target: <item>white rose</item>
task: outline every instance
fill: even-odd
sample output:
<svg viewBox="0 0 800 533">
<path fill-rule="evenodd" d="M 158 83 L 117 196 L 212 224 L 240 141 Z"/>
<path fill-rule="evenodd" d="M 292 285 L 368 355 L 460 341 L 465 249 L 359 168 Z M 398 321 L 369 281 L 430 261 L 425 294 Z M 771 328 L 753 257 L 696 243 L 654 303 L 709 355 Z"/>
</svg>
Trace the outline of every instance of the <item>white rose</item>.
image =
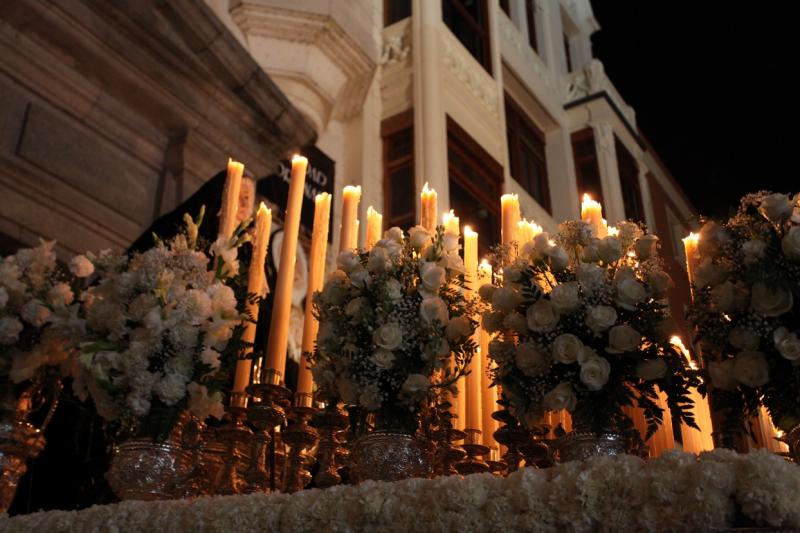
<svg viewBox="0 0 800 533">
<path fill-rule="evenodd" d="M 403 248 L 402 242 L 399 242 L 385 238 L 376 242 L 375 247 L 381 248 L 386 251 L 387 254 L 390 259 L 396 259 L 401 256 Z"/>
<path fill-rule="evenodd" d="M 596 391 L 600 390 L 608 381 L 610 370 L 610 364 L 605 358 L 598 356 L 592 356 L 581 363 L 580 376 L 581 382 L 585 384 L 589 390 Z"/>
<path fill-rule="evenodd" d="M 619 221 L 616 225 L 619 233 L 618 238 L 623 242 L 634 242 L 643 236 L 643 232 L 637 223 L 629 221 Z"/>
<path fill-rule="evenodd" d="M 708 368 L 712 383 L 714 387 L 723 390 L 731 390 L 735 389 L 737 385 L 735 376 L 734 375 L 734 359 L 727 359 L 723 361 L 713 361 L 709 362 Z"/>
<path fill-rule="evenodd" d="M 646 289 L 642 283 L 635 279 L 628 278 L 623 280 L 617 284 L 617 290 L 616 301 L 621 307 L 632 311 L 636 309 L 636 305 L 644 300 L 647 295 Z"/>
<path fill-rule="evenodd" d="M 722 267 L 713 263 L 709 259 L 704 259 L 698 266 L 694 274 L 694 282 L 696 287 L 701 288 L 709 286 L 715 286 L 723 282 L 727 277 L 727 271 Z"/>
<path fill-rule="evenodd" d="M 349 279 L 346 273 L 341 270 L 334 270 L 329 276 L 328 280 L 325 284 L 321 293 L 322 301 L 328 304 L 337 306 L 343 304 L 348 293 L 347 286 L 349 283 Z"/>
<path fill-rule="evenodd" d="M 41 327 L 46 323 L 51 314 L 49 309 L 34 300 L 30 300 L 20 309 L 20 315 L 22 319 L 35 327 Z"/>
<path fill-rule="evenodd" d="M 465 272 L 465 266 L 463 260 L 459 254 L 455 253 L 447 253 L 441 257 L 437 264 L 442 268 L 447 269 L 452 276 L 452 272 L 463 273 Z"/>
<path fill-rule="evenodd" d="M 404 239 L 404 234 L 401 228 L 397 227 L 392 227 L 384 232 L 384 239 L 400 244 L 402 244 Z"/>
<path fill-rule="evenodd" d="M 346 304 L 344 310 L 346 315 L 351 317 L 355 317 L 361 313 L 365 310 L 369 308 L 369 298 L 361 296 L 353 299 Z"/>
<path fill-rule="evenodd" d="M 604 331 L 608 329 L 616 323 L 617 319 L 617 311 L 612 307 L 604 305 L 588 306 L 585 322 L 590 329 L 596 333 Z"/>
<path fill-rule="evenodd" d="M 554 305 L 549 300 L 540 300 L 531 305 L 527 310 L 526 315 L 528 326 L 532 331 L 539 332 L 545 332 L 552 331 L 556 326 L 559 320 L 559 315 Z"/>
<path fill-rule="evenodd" d="M 393 278 L 388 280 L 385 285 L 385 290 L 387 298 L 391 300 L 397 300 L 403 297 L 402 287 L 399 281 Z"/>
<path fill-rule="evenodd" d="M 497 288 L 493 293 L 492 302 L 493 309 L 506 313 L 510 312 L 517 308 L 522 301 L 521 295 L 512 287 L 505 286 Z"/>
<path fill-rule="evenodd" d="M 367 271 L 378 273 L 383 273 L 391 266 L 391 262 L 388 251 L 382 247 L 374 246 L 370 251 L 367 266 Z"/>
<path fill-rule="evenodd" d="M 337 267 L 348 274 L 351 274 L 356 271 L 364 267 L 362 267 L 359 255 L 351 250 L 345 249 L 340 252 L 337 257 Z"/>
<path fill-rule="evenodd" d="M 781 242 L 781 246 L 784 253 L 788 258 L 794 261 L 800 261 L 800 226 L 793 226 L 783 238 Z"/>
<path fill-rule="evenodd" d="M 637 350 L 641 343 L 642 334 L 627 324 L 620 324 L 612 327 L 609 332 L 609 347 L 605 350 L 611 353 L 618 353 L 629 352 Z"/>
<path fill-rule="evenodd" d="M 435 263 L 425 262 L 420 265 L 420 279 L 421 285 L 427 296 L 435 296 L 439 290 L 446 282 L 446 271 Z"/>
<path fill-rule="evenodd" d="M 462 316 L 455 317 L 450 319 L 446 327 L 445 333 L 448 341 L 455 342 L 471 335 L 474 331 L 467 316 L 462 315 Z"/>
<path fill-rule="evenodd" d="M 535 344 L 527 342 L 518 345 L 515 350 L 515 362 L 517 367 L 527 376 L 535 376 L 540 374 L 546 370 L 548 364 L 548 360 L 545 354 L 537 348 Z"/>
<path fill-rule="evenodd" d="M 721 312 L 726 313 L 741 309 L 747 304 L 749 297 L 746 287 L 740 286 L 729 281 L 726 281 L 713 288 L 710 292 L 711 303 Z"/>
<path fill-rule="evenodd" d="M 773 193 L 763 198 L 760 203 L 758 210 L 766 219 L 776 224 L 779 224 L 785 221 L 792 215 L 793 209 L 792 203 L 786 194 Z"/>
<path fill-rule="evenodd" d="M 431 325 L 436 321 L 438 321 L 440 326 L 446 325 L 449 318 L 448 308 L 442 298 L 434 297 L 432 298 L 424 298 L 420 304 L 420 316 L 427 324 Z"/>
<path fill-rule="evenodd" d="M 730 241 L 730 237 L 722 226 L 716 222 L 710 221 L 703 226 L 699 233 L 698 249 L 702 256 L 712 258 L 717 257 L 721 252 L 721 246 Z"/>
<path fill-rule="evenodd" d="M 372 283 L 372 278 L 369 272 L 365 269 L 357 270 L 350 275 L 350 281 L 353 286 L 358 288 L 363 289 L 371 287 Z"/>
<path fill-rule="evenodd" d="M 800 361 L 800 340 L 795 332 L 790 332 L 786 327 L 780 327 L 773 332 L 773 340 L 776 348 L 781 355 L 786 359 L 793 362 Z"/>
<path fill-rule="evenodd" d="M 523 244 L 520 249 L 520 256 L 530 261 L 534 262 L 538 261 L 541 257 L 541 252 L 537 249 L 535 241 L 530 241 Z"/>
<path fill-rule="evenodd" d="M 69 285 L 60 281 L 59 283 L 54 284 L 48 292 L 48 304 L 54 308 L 62 308 L 71 304 L 74 299 L 74 295 Z"/>
<path fill-rule="evenodd" d="M 410 374 L 401 387 L 402 392 L 410 396 L 420 396 L 426 394 L 430 386 L 430 382 L 429 378 L 421 374 Z"/>
<path fill-rule="evenodd" d="M 605 276 L 605 270 L 597 265 L 586 263 L 581 263 L 576 268 L 576 278 L 585 292 L 590 293 L 604 282 Z"/>
<path fill-rule="evenodd" d="M 23 324 L 18 319 L 9 317 L 0 318 L 0 345 L 4 345 L 8 346 L 13 345 L 18 341 L 19 335 L 23 328 Z"/>
<path fill-rule="evenodd" d="M 742 351 L 734 359 L 733 373 L 737 380 L 741 383 L 749 387 L 759 387 L 765 385 L 769 380 L 769 368 L 765 356 L 762 352 L 754 351 Z"/>
<path fill-rule="evenodd" d="M 443 247 L 445 251 L 449 253 L 453 252 L 457 252 L 459 249 L 459 238 L 458 234 L 452 233 L 445 233 L 443 236 Z"/>
<path fill-rule="evenodd" d="M 598 245 L 598 254 L 601 260 L 607 263 L 613 263 L 622 257 L 623 253 L 621 242 L 619 238 L 612 236 L 608 236 L 600 241 Z"/>
<path fill-rule="evenodd" d="M 584 347 L 582 341 L 575 335 L 567 333 L 560 335 L 554 340 L 552 349 L 554 359 L 558 362 L 564 364 L 572 364 L 578 361 Z"/>
<path fill-rule="evenodd" d="M 495 286 L 490 283 L 485 283 L 478 289 L 478 293 L 481 299 L 488 303 L 491 303 L 495 289 Z"/>
<path fill-rule="evenodd" d="M 395 322 L 390 322 L 379 327 L 373 334 L 373 342 L 379 347 L 388 350 L 394 350 L 400 347 L 402 340 L 402 331 L 399 325 Z"/>
<path fill-rule="evenodd" d="M 513 331 L 519 334 L 523 334 L 527 333 L 528 327 L 527 320 L 525 316 L 517 312 L 512 312 L 503 318 L 502 324 L 505 329 Z"/>
<path fill-rule="evenodd" d="M 377 367 L 382 369 L 387 370 L 392 368 L 394 364 L 395 358 L 394 354 L 390 350 L 382 348 L 377 348 L 373 353 L 370 358 L 370 359 Z"/>
<path fill-rule="evenodd" d="M 92 262 L 84 255 L 80 255 L 72 257 L 69 268 L 72 274 L 79 278 L 84 278 L 90 276 L 95 270 Z"/>
<path fill-rule="evenodd" d="M 656 255 L 657 251 L 657 244 L 659 239 L 657 236 L 650 234 L 646 234 L 638 239 L 635 244 L 635 252 L 638 259 L 645 260 Z"/>
<path fill-rule="evenodd" d="M 482 323 L 483 327 L 487 332 L 491 333 L 496 332 L 501 330 L 504 324 L 504 320 L 505 316 L 502 312 L 495 311 L 484 313 L 482 319 Z"/>
<path fill-rule="evenodd" d="M 642 380 L 649 381 L 661 379 L 666 375 L 667 367 L 666 362 L 661 358 L 654 359 L 649 359 L 638 362 L 636 370 L 637 374 Z"/>
<path fill-rule="evenodd" d="M 425 228 L 419 225 L 412 227 L 409 231 L 409 238 L 411 246 L 415 251 L 419 252 L 431 244 L 431 236 Z"/>
<path fill-rule="evenodd" d="M 564 382 L 558 385 L 553 389 L 544 395 L 543 400 L 543 404 L 545 408 L 551 411 L 560 411 L 565 409 L 570 412 L 575 409 L 577 402 L 577 397 L 570 383 Z"/>
<path fill-rule="evenodd" d="M 793 296 L 791 292 L 776 286 L 770 286 L 763 282 L 757 282 L 753 284 L 751 296 L 751 306 L 753 311 L 766 317 L 777 317 L 791 310 L 793 306 Z"/>
<path fill-rule="evenodd" d="M 731 330 L 728 336 L 728 340 L 731 345 L 742 350 L 755 350 L 759 347 L 760 339 L 753 331 L 745 327 L 737 326 Z"/>
<path fill-rule="evenodd" d="M 588 244 L 588 245 L 583 247 L 581 251 L 581 260 L 585 263 L 597 263 L 600 259 L 600 240 L 596 238 L 592 238 Z"/>
<path fill-rule="evenodd" d="M 563 282 L 554 287 L 550 294 L 550 300 L 557 310 L 561 313 L 568 313 L 574 311 L 580 307 L 581 303 L 579 295 L 579 282 Z"/>
<path fill-rule="evenodd" d="M 646 281 L 655 295 L 663 295 L 673 283 L 671 278 L 664 270 L 652 270 L 646 273 Z"/>
<path fill-rule="evenodd" d="M 503 268 L 503 284 L 509 284 L 517 283 L 521 280 L 522 274 L 522 270 L 520 265 L 516 264 Z"/>
<path fill-rule="evenodd" d="M 744 263 L 749 265 L 754 263 L 764 257 L 767 246 L 765 242 L 759 239 L 753 239 L 742 244 L 741 250 L 744 257 Z"/>
<path fill-rule="evenodd" d="M 569 258 L 566 250 L 559 246 L 550 246 L 545 252 L 552 271 L 561 271 L 567 268 L 569 262 Z"/>
</svg>

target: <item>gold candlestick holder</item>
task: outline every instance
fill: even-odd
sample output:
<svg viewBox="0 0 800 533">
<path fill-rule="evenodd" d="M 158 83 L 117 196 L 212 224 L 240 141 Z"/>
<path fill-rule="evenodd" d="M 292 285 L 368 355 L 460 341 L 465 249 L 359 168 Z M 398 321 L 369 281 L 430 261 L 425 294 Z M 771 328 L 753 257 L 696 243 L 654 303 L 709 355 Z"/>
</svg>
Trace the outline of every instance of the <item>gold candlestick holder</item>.
<svg viewBox="0 0 800 533">
<path fill-rule="evenodd" d="M 550 432 L 551 426 L 543 424 L 532 429 L 529 433 L 531 438 L 527 444 L 520 446 L 520 450 L 524 456 L 526 465 L 538 468 L 547 468 L 555 465 L 555 461 L 553 457 L 553 450 L 549 445 L 546 437 Z"/>
<path fill-rule="evenodd" d="M 499 449 L 496 447 L 491 447 L 489 453 L 489 458 L 485 461 L 489 467 L 489 471 L 493 474 L 500 477 L 504 475 L 507 468 L 507 464 L 500 458 Z"/>
<path fill-rule="evenodd" d="M 286 419 L 285 408 L 289 403 L 292 394 L 282 383 L 281 373 L 274 369 L 264 369 L 261 374 L 260 382 L 249 385 L 246 391 L 256 400 L 247 409 L 247 419 L 257 430 L 258 436 L 254 445 L 251 462 L 247 472 L 248 483 L 253 490 L 263 492 L 270 491 L 275 492 L 279 484 L 274 447 L 275 442 L 274 435 L 274 427 L 285 424 Z"/>
<path fill-rule="evenodd" d="M 319 443 L 317 452 L 319 469 L 314 478 L 316 486 L 320 488 L 325 488 L 337 485 L 342 481 L 338 471 L 342 456 L 347 452 L 341 445 L 341 435 L 348 427 L 348 417 L 343 411 L 339 409 L 335 401 L 329 401 L 325 407 L 314 415 L 312 422 L 319 432 Z"/>
<path fill-rule="evenodd" d="M 462 475 L 467 475 L 475 473 L 481 473 L 489 471 L 489 465 L 481 457 L 489 453 L 489 448 L 481 444 L 481 437 L 482 433 L 480 429 L 467 428 L 464 430 L 465 436 L 465 441 L 462 447 L 466 453 L 466 457 L 459 461 L 454 466 L 458 473 Z"/>
<path fill-rule="evenodd" d="M 454 465 L 466 457 L 467 452 L 456 443 L 466 437 L 466 432 L 453 428 L 446 428 L 440 430 L 435 433 L 435 437 L 437 442 L 437 447 L 434 476 L 442 476 L 457 475 L 459 472 Z"/>
<path fill-rule="evenodd" d="M 288 425 L 286 430 L 282 432 L 282 438 L 289 447 L 289 452 L 284 491 L 291 493 L 302 490 L 310 482 L 312 477 L 307 467 L 309 457 L 304 451 L 313 447 L 319 437 L 318 431 L 307 424 L 316 411 L 313 407 L 313 398 L 311 393 L 296 393 L 294 405 L 288 409 L 288 417 L 293 423 Z"/>
<path fill-rule="evenodd" d="M 508 475 L 518 470 L 521 462 L 524 458 L 524 454 L 519 450 L 524 446 L 529 444 L 531 439 L 529 431 L 522 427 L 507 410 L 503 409 L 492 414 L 492 418 L 504 424 L 494 434 L 495 440 L 506 447 L 507 451 L 503 458 L 506 465 Z"/>
<path fill-rule="evenodd" d="M 244 450 L 252 446 L 253 433 L 244 423 L 246 412 L 242 407 L 230 406 L 227 412 L 229 420 L 215 430 L 215 438 L 224 450 L 223 467 L 221 477 L 213 488 L 213 493 L 223 495 L 239 494 L 245 489 L 245 481 L 240 474 L 239 465 L 246 454 Z"/>
</svg>

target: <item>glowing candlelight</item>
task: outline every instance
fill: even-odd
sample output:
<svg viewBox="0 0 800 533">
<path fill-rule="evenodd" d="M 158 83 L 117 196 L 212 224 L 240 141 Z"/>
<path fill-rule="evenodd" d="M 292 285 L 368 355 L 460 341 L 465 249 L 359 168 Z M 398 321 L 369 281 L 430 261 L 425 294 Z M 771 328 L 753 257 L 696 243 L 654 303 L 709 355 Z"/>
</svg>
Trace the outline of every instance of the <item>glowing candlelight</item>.
<svg viewBox="0 0 800 533">
<path fill-rule="evenodd" d="M 371 249 L 379 239 L 380 240 L 383 232 L 382 227 L 382 220 L 383 216 L 370 205 L 367 210 L 367 224 L 366 241 L 365 245 L 367 250 Z"/>
<path fill-rule="evenodd" d="M 481 392 L 482 380 L 482 364 L 481 353 L 477 352 L 473 357 L 469 366 L 470 373 L 466 376 L 464 386 L 465 416 L 464 427 L 472 429 L 482 429 L 482 396 Z M 468 226 L 464 226 L 464 260 L 466 279 L 466 290 L 464 294 L 468 297 L 472 297 L 477 293 L 478 285 L 478 234 Z M 475 341 L 479 343 L 479 331 L 474 336 Z"/>
<path fill-rule="evenodd" d="M 693 232 L 683 239 L 684 248 L 686 257 L 687 273 L 690 284 L 694 284 L 694 275 L 699 258 L 698 255 L 699 234 Z"/>
<path fill-rule="evenodd" d="M 460 221 L 459 217 L 455 216 L 454 212 L 452 209 L 447 213 L 443 213 L 442 217 L 445 233 L 449 233 L 457 235 L 461 234 L 460 233 Z"/>
<path fill-rule="evenodd" d="M 584 194 L 581 209 L 581 219 L 589 224 L 592 229 L 593 235 L 598 238 L 604 238 L 606 235 L 605 227 L 606 229 L 605 221 L 602 215 L 602 207 L 600 203 L 592 199 L 589 194 Z"/>
<path fill-rule="evenodd" d="M 421 193 L 421 212 L 420 225 L 424 227 L 432 236 L 436 232 L 438 201 L 438 196 L 435 190 L 430 188 L 427 182 L 426 182 Z"/>
<path fill-rule="evenodd" d="M 498 422 L 491 417 L 492 413 L 497 409 L 497 387 L 489 387 L 490 383 L 487 371 L 491 368 L 491 361 L 488 356 L 488 346 L 491 339 L 489 332 L 485 330 L 481 324 L 479 331 L 479 351 L 481 362 L 480 368 L 484 382 L 481 388 L 481 425 L 483 445 L 496 448 L 497 444 L 493 435 L 499 426 Z M 478 287 L 487 283 L 491 283 L 492 277 L 492 266 L 484 258 L 478 267 Z"/>
<path fill-rule="evenodd" d="M 509 246 L 518 240 L 517 237 L 518 224 L 521 217 L 519 200 L 517 194 L 505 194 L 501 196 L 501 225 L 502 229 L 501 242 L 503 246 Z M 511 250 L 512 258 L 515 254 Z"/>
<path fill-rule="evenodd" d="M 237 216 L 241 183 L 244 169 L 244 165 L 229 158 L 227 169 L 227 176 L 222 195 L 222 207 L 219 216 L 219 229 L 218 234 L 228 240 L 232 237 L 237 225 Z"/>
<path fill-rule="evenodd" d="M 340 236 L 339 251 L 355 248 L 357 247 L 358 234 L 357 215 L 361 194 L 361 186 L 344 186 L 343 192 L 342 217 Z"/>
</svg>

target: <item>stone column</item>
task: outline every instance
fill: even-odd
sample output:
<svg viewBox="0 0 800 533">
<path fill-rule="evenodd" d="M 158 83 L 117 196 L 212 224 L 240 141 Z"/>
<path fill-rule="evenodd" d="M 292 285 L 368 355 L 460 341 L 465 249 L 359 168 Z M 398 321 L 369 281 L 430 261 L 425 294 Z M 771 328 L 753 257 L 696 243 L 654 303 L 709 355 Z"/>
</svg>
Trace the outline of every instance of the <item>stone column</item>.
<svg viewBox="0 0 800 533">
<path fill-rule="evenodd" d="M 649 230 L 652 232 L 656 232 L 656 224 L 653 205 L 653 201 L 651 195 L 649 181 L 647 177 L 647 172 L 648 170 L 643 161 L 637 160 L 639 172 L 638 173 L 638 179 L 644 211 L 645 220 L 644 221 L 647 225 Z M 669 235 L 665 235 L 661 237 L 666 240 Z"/>
<path fill-rule="evenodd" d="M 610 124 L 602 123 L 593 123 L 592 128 L 594 136 L 597 160 L 601 178 L 604 206 L 603 204 L 604 215 L 610 226 L 625 218 L 625 212 L 616 154 L 613 128 Z"/>
<path fill-rule="evenodd" d="M 572 148 L 571 135 L 567 127 L 563 126 L 546 133 L 546 157 L 552 216 L 555 221 L 580 219 L 580 202 Z"/>
<path fill-rule="evenodd" d="M 414 111 L 414 126 L 415 178 L 418 214 L 419 212 L 419 193 L 426 181 L 438 192 L 438 212 L 442 213 L 449 210 L 449 185 L 448 178 L 446 118 L 443 97 L 443 74 L 440 33 L 445 30 L 442 20 L 441 2 L 428 0 L 414 0 L 412 6 L 413 101 Z"/>
</svg>

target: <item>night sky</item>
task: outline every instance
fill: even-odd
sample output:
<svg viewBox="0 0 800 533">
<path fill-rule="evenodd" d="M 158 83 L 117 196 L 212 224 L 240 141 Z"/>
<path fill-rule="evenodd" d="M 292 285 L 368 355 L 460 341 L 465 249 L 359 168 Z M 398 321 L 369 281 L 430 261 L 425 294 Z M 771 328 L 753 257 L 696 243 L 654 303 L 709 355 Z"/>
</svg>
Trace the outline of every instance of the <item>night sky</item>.
<svg viewBox="0 0 800 533">
<path fill-rule="evenodd" d="M 592 39 L 595 56 L 603 62 L 608 75 L 626 101 L 636 110 L 638 125 L 701 213 L 716 216 L 727 215 L 744 193 L 763 189 L 788 192 L 800 192 L 800 178 L 796 165 L 800 135 L 797 120 L 800 116 L 798 84 L 794 80 L 799 74 L 797 26 L 800 2 L 742 3 L 717 1 L 659 2 L 624 0 L 593 0 L 592 5 L 601 29 Z"/>
</svg>

